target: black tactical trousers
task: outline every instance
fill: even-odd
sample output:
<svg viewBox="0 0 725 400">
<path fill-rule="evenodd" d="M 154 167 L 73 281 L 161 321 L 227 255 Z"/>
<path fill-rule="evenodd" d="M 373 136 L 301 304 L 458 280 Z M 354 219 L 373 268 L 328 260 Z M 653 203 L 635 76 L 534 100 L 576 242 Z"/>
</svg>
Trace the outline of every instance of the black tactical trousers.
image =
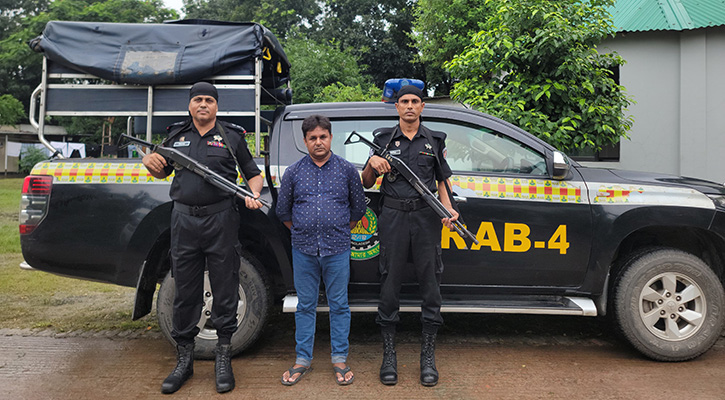
<svg viewBox="0 0 725 400">
<path fill-rule="evenodd" d="M 403 211 L 383 206 L 379 219 L 381 291 L 376 322 L 383 327 L 396 325 L 399 321 L 399 304 L 402 281 L 405 275 L 409 260 L 411 259 L 422 299 L 421 310 L 421 319 L 424 329 L 441 326 L 443 321 L 440 311 L 441 303 L 440 285 L 443 268 L 441 257 L 441 224 L 440 219 L 431 208 L 427 207 L 412 211 Z"/>
<path fill-rule="evenodd" d="M 185 214 L 174 208 L 171 219 L 171 248 L 172 270 L 176 288 L 174 304 L 172 338 L 180 345 L 192 343 L 200 330 L 198 326 L 202 309 L 204 297 L 203 288 L 205 266 L 208 270 L 213 297 L 211 320 L 217 331 L 219 343 L 229 344 L 232 334 L 236 332 L 239 282 L 239 252 L 240 246 L 238 241 L 239 215 L 235 208 L 230 207 L 225 210 L 205 216 L 196 216 Z"/>
</svg>

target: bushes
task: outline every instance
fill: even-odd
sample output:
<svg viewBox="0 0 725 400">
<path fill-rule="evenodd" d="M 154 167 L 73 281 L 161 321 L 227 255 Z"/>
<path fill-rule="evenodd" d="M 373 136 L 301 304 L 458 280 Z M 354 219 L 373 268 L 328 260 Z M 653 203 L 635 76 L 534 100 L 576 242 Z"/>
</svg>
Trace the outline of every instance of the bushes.
<svg viewBox="0 0 725 400">
<path fill-rule="evenodd" d="M 25 175 L 29 174 L 34 166 L 39 162 L 47 160 L 48 158 L 45 151 L 41 149 L 34 147 L 29 147 L 21 153 L 19 163 L 19 172 Z"/>
</svg>

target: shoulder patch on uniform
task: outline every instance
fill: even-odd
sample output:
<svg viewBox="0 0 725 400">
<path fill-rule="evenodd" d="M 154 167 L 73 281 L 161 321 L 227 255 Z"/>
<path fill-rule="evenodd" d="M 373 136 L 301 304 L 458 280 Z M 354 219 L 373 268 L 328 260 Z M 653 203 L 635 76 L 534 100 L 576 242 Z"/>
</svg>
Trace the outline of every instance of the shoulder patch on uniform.
<svg viewBox="0 0 725 400">
<path fill-rule="evenodd" d="M 224 121 L 224 125 L 235 131 L 239 134 L 243 135 L 247 133 L 247 132 L 244 127 L 241 126 L 236 124 Z"/>
<path fill-rule="evenodd" d="M 373 136 L 376 137 L 380 135 L 389 134 L 393 132 L 394 128 L 390 127 L 385 127 L 387 128 L 379 128 L 373 131 Z"/>
<path fill-rule="evenodd" d="M 167 126 L 166 129 L 167 133 L 171 132 L 174 128 L 183 126 L 184 125 L 189 121 L 180 121 Z"/>
</svg>

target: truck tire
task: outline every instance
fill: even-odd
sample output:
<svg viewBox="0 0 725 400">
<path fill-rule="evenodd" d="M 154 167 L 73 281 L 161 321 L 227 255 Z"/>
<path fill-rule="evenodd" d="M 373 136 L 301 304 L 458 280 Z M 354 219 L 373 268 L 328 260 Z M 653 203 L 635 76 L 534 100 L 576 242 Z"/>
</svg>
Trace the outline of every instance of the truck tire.
<svg viewBox="0 0 725 400">
<path fill-rule="evenodd" d="M 254 265 L 244 256 L 240 256 L 240 269 L 239 304 L 237 314 L 237 329 L 231 339 L 232 355 L 239 354 L 255 342 L 261 333 L 266 323 L 269 313 L 270 295 L 262 275 Z M 215 359 L 214 351 L 217 341 L 216 331 L 209 318 L 213 299 L 207 271 L 204 278 L 204 303 L 199 323 L 200 331 L 195 340 L 195 359 Z M 163 280 L 157 296 L 157 315 L 160 328 L 164 336 L 175 346 L 175 342 L 171 336 L 172 326 L 173 304 L 175 292 L 175 283 L 169 271 Z"/>
<path fill-rule="evenodd" d="M 639 351 L 649 358 L 660 361 L 685 361 L 696 357 L 707 351 L 719 338 L 725 323 L 725 292 L 717 275 L 700 258 L 680 250 L 661 248 L 654 248 L 649 251 L 636 255 L 626 262 L 614 284 L 613 307 L 614 320 L 620 333 Z"/>
</svg>

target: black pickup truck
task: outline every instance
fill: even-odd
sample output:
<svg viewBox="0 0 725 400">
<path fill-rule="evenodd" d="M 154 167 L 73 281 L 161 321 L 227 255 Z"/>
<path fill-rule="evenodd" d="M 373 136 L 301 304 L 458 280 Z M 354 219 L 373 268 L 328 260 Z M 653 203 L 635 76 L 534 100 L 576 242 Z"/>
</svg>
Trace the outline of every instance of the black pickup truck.
<svg viewBox="0 0 725 400">
<path fill-rule="evenodd" d="M 656 174 L 585 168 L 523 130 L 490 116 L 466 109 L 428 105 L 422 114 L 427 127 L 448 133 L 446 157 L 453 171 L 452 188 L 468 227 L 480 243 L 469 248 L 458 234 L 442 228 L 442 255 L 445 266 L 442 285 L 443 312 L 480 313 L 525 313 L 609 317 L 633 346 L 652 359 L 674 361 L 691 359 L 708 350 L 718 338 L 725 322 L 725 186 L 702 180 Z M 31 100 L 30 121 L 38 128 L 39 140 L 49 146 L 43 135 L 46 116 L 130 116 L 129 129 L 146 133 L 147 142 L 170 121 L 187 117 L 189 84 L 201 79 L 215 82 L 220 94 L 218 118 L 239 122 L 259 137 L 265 124 L 270 129 L 264 158 L 258 160 L 267 182 L 262 196 L 274 205 L 284 169 L 307 153 L 301 135 L 301 121 L 310 114 L 326 114 L 333 122 L 333 151 L 361 168 L 370 153 L 365 145 L 343 145 L 352 130 L 371 140 L 374 128 L 394 125 L 398 117 L 392 104 L 365 103 L 291 105 L 289 61 L 274 35 L 259 24 L 193 20 L 156 24 L 126 24 L 51 21 L 30 47 L 44 53 L 43 77 Z M 154 180 L 138 159 L 59 159 L 37 164 L 23 186 L 20 216 L 21 247 L 26 261 L 34 269 L 137 288 L 133 319 L 149 314 L 158 283 L 157 312 L 162 331 L 169 337 L 174 283 L 169 273 L 169 180 Z M 279 305 L 289 313 L 296 309 L 288 231 L 270 209 L 251 211 L 242 206 L 239 239 L 245 251 L 240 260 L 239 328 L 233 339 L 233 352 L 243 351 L 259 336 L 272 306 Z M 350 303 L 354 312 L 375 312 L 379 288 L 377 219 L 380 195 L 376 187 L 366 192 L 368 211 L 352 232 Z M 213 294 L 207 282 L 196 355 L 211 358 L 216 335 L 208 321 Z M 404 312 L 420 310 L 416 284 L 406 284 L 403 290 L 401 307 Z M 277 105 L 276 111 L 263 112 L 263 105 Z M 319 309 L 326 309 L 324 296 Z"/>
<path fill-rule="evenodd" d="M 725 263 L 725 186 L 711 182 L 675 176 L 583 167 L 544 142 L 510 124 L 480 112 L 430 104 L 423 110 L 424 123 L 432 129 L 447 132 L 447 159 L 453 171 L 452 189 L 469 229 L 480 241 L 469 248 L 458 234 L 442 228 L 442 255 L 445 265 L 442 286 L 444 312 L 474 313 L 501 313 L 608 316 L 634 347 L 651 359 L 667 361 L 689 360 L 707 351 L 721 335 L 725 321 L 725 294 L 722 287 Z M 25 180 L 20 221 L 22 251 L 28 264 L 40 270 L 138 288 L 133 319 L 149 313 L 157 283 L 161 283 L 157 299 L 157 311 L 162 331 L 169 336 L 174 282 L 169 273 L 169 223 L 171 207 L 167 182 L 151 178 L 138 159 L 84 159 L 51 161 L 38 164 Z M 271 307 L 281 305 L 284 311 L 294 312 L 296 301 L 292 278 L 289 233 L 272 210 L 251 211 L 243 207 L 239 237 L 246 254 L 240 260 L 239 328 L 233 339 L 234 352 L 242 351 L 259 336 Z M 361 168 L 370 153 L 365 145 L 343 145 L 348 133 L 354 130 L 371 140 L 374 128 L 395 125 L 397 115 L 393 105 L 382 103 L 284 105 L 275 111 L 263 167 L 266 183 L 263 197 L 273 203 L 285 168 L 306 154 L 301 133 L 301 121 L 310 114 L 326 114 L 333 122 L 333 151 Z M 351 233 L 352 248 L 350 302 L 353 312 L 374 312 L 379 289 L 377 221 L 379 197 L 377 186 L 366 192 L 368 211 Z M 215 332 L 207 323 L 213 294 L 208 288 L 196 346 L 201 357 L 211 357 Z M 416 284 L 404 286 L 401 307 L 405 313 L 420 310 Z M 319 310 L 326 310 L 323 297 Z"/>
</svg>

